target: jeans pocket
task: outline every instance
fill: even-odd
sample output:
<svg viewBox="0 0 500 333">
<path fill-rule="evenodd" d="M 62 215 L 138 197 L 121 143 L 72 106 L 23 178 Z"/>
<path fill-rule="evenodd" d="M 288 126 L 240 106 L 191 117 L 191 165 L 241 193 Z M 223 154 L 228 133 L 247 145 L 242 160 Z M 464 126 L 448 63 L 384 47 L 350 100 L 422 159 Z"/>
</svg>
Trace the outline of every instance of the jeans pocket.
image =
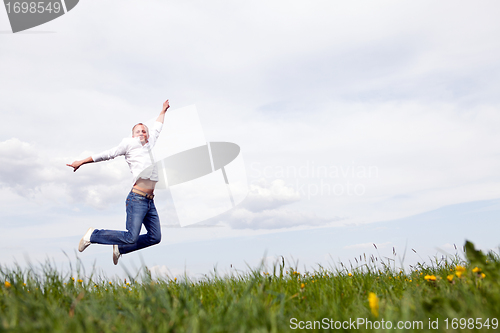
<svg viewBox="0 0 500 333">
<path fill-rule="evenodd" d="M 134 205 L 143 203 L 147 200 L 145 197 L 138 194 L 134 193 L 131 192 L 128 196 L 126 200 L 126 206 L 131 205 L 129 204 L 134 204 Z"/>
</svg>

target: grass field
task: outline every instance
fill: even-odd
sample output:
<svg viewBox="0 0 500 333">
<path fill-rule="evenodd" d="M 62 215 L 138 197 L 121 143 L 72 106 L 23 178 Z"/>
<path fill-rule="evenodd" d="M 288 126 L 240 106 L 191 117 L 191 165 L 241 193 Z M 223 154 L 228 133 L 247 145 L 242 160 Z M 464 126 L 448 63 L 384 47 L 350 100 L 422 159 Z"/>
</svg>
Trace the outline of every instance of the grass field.
<svg viewBox="0 0 500 333">
<path fill-rule="evenodd" d="M 500 304 L 500 257 L 495 253 L 484 254 L 474 249 L 473 243 L 466 243 L 466 257 L 441 258 L 425 265 L 419 264 L 406 271 L 397 268 L 389 261 L 373 257 L 359 256 L 356 268 L 341 266 L 336 269 L 318 269 L 312 272 L 300 272 L 279 262 L 269 272 L 261 269 L 238 275 L 220 277 L 214 276 L 195 281 L 188 279 L 152 279 L 146 267 L 139 277 L 111 281 L 101 276 L 82 276 L 77 273 L 63 275 L 47 264 L 37 269 L 0 268 L 0 332 L 265 332 L 318 331 L 403 332 L 461 332 L 476 331 L 499 332 Z"/>
</svg>

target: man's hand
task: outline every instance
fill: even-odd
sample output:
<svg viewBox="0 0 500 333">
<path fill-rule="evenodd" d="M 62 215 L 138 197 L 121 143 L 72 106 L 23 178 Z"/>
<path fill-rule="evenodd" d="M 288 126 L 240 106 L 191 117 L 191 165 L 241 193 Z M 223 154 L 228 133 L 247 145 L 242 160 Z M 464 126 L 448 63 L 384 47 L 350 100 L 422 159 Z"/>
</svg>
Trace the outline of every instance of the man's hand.
<svg viewBox="0 0 500 333">
<path fill-rule="evenodd" d="M 72 171 L 76 172 L 78 169 L 83 163 L 80 161 L 74 161 L 74 162 L 70 164 L 66 164 L 67 166 L 72 167 L 75 169 Z"/>
<path fill-rule="evenodd" d="M 162 110 L 156 121 L 162 123 L 164 122 L 164 117 L 167 110 L 170 106 L 169 104 L 169 100 L 166 100 L 163 104 Z"/>
<path fill-rule="evenodd" d="M 72 171 L 76 172 L 81 165 L 94 162 L 91 156 L 87 158 L 79 161 L 74 161 L 74 162 L 70 164 L 65 164 L 68 166 L 74 168 L 74 170 Z"/>
<path fill-rule="evenodd" d="M 166 110 L 170 107 L 169 102 L 169 100 L 166 100 L 163 104 L 162 112 L 166 112 Z"/>
</svg>

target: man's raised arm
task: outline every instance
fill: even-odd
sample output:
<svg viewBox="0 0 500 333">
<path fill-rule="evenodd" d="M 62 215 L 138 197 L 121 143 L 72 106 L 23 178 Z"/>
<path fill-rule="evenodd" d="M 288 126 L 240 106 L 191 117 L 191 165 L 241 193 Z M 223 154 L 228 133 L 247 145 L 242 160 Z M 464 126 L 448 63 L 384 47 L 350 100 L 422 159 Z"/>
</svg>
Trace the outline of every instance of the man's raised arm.
<svg viewBox="0 0 500 333">
<path fill-rule="evenodd" d="M 159 122 L 163 124 L 164 121 L 164 117 L 167 110 L 170 106 L 169 105 L 169 100 L 166 100 L 163 104 L 162 110 L 156 121 Z"/>
<path fill-rule="evenodd" d="M 66 164 L 66 165 L 74 168 L 74 172 L 76 172 L 79 167 L 84 164 L 91 163 L 95 162 L 94 161 L 92 158 L 92 157 L 89 156 L 89 157 L 79 161 L 75 161 L 71 164 Z"/>
</svg>

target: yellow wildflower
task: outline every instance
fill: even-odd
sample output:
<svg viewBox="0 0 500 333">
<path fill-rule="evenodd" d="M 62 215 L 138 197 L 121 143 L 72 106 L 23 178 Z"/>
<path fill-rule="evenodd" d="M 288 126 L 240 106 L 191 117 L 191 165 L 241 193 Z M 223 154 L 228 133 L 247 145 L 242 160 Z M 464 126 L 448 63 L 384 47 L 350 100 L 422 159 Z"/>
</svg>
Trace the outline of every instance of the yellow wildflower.
<svg viewBox="0 0 500 333">
<path fill-rule="evenodd" d="M 80 283 L 82 283 L 84 281 L 80 279 L 79 278 L 77 282 Z"/>
<path fill-rule="evenodd" d="M 424 278 L 425 280 L 430 281 L 436 281 L 436 276 L 432 275 L 426 275 Z"/>
<path fill-rule="evenodd" d="M 477 273 L 481 272 L 481 269 L 476 266 L 472 271 L 473 273 Z"/>
<path fill-rule="evenodd" d="M 303 282 L 301 285 L 301 289 L 304 289 L 305 288 L 305 284 Z"/>
<path fill-rule="evenodd" d="M 484 279 L 486 275 L 483 273 L 481 273 L 481 278 L 483 278 Z"/>
<path fill-rule="evenodd" d="M 447 278 L 448 281 L 451 282 L 453 281 L 454 276 L 452 275 L 448 275 Z"/>
<path fill-rule="evenodd" d="M 353 275 L 350 273 L 348 273 L 348 276 L 351 277 Z"/>
<path fill-rule="evenodd" d="M 10 288 L 11 287 L 11 283 L 9 281 L 5 281 L 5 287 Z"/>
<path fill-rule="evenodd" d="M 375 317 L 378 317 L 379 315 L 379 311 L 378 313 L 379 307 L 379 300 L 376 294 L 372 292 L 370 292 L 368 298 L 369 305 L 372 313 Z"/>
<path fill-rule="evenodd" d="M 458 265 L 456 267 L 456 273 L 455 273 L 459 278 L 466 272 L 466 268 L 462 266 Z"/>
</svg>

